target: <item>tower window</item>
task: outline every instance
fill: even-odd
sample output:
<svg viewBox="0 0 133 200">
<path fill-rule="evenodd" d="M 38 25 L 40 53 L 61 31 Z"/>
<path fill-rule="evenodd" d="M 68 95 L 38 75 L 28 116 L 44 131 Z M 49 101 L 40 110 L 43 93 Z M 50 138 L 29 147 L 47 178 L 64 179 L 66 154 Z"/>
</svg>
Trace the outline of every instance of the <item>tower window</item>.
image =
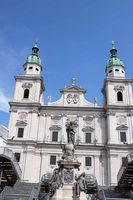
<svg viewBox="0 0 133 200">
<path fill-rule="evenodd" d="M 53 131 L 52 134 L 52 141 L 54 142 L 58 142 L 58 132 L 57 131 Z"/>
<path fill-rule="evenodd" d="M 122 73 L 125 73 L 123 72 L 125 71 L 121 70 Z"/>
<path fill-rule="evenodd" d="M 111 73 L 113 71 L 111 70 L 108 72 Z"/>
<path fill-rule="evenodd" d="M 20 162 L 20 153 L 15 153 L 14 155 L 17 162 Z"/>
<path fill-rule="evenodd" d="M 120 69 L 116 69 L 114 70 L 118 72 L 119 70 Z"/>
<path fill-rule="evenodd" d="M 33 69 L 33 67 L 29 67 L 29 69 Z"/>
<path fill-rule="evenodd" d="M 24 92 L 24 98 L 29 98 L 29 89 L 25 89 Z"/>
<path fill-rule="evenodd" d="M 85 142 L 87 143 L 91 143 L 91 133 L 85 133 Z"/>
<path fill-rule="evenodd" d="M 92 166 L 92 161 L 91 157 L 85 157 L 85 166 Z"/>
<path fill-rule="evenodd" d="M 36 67 L 36 71 L 39 71 L 38 67 L 37 69 Z"/>
<path fill-rule="evenodd" d="M 120 141 L 124 143 L 127 141 L 126 138 L 126 132 L 120 132 Z"/>
<path fill-rule="evenodd" d="M 24 71 L 26 71 L 26 68 L 24 68 Z"/>
<path fill-rule="evenodd" d="M 22 138 L 23 137 L 24 129 L 25 128 L 18 128 L 18 133 L 17 137 Z"/>
<path fill-rule="evenodd" d="M 56 165 L 56 156 L 50 156 L 50 165 Z"/>
<path fill-rule="evenodd" d="M 123 101 L 123 96 L 122 92 L 117 92 L 117 101 Z"/>
</svg>

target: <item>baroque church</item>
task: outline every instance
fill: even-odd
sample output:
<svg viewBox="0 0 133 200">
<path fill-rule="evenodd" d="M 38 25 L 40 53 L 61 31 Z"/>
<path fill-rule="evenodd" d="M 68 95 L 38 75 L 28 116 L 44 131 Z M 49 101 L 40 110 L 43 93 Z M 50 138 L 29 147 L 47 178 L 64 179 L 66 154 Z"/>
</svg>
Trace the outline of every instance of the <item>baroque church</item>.
<svg viewBox="0 0 133 200">
<path fill-rule="evenodd" d="M 110 56 L 107 62 L 105 71 L 106 73 L 102 90 L 104 102 L 102 106 L 98 105 L 96 99 L 92 102 L 87 101 L 85 98 L 86 89 L 79 87 L 76 83 L 76 79 L 73 77 L 70 85 L 60 89 L 61 96 L 59 100 L 54 103 L 49 95 L 48 105 L 42 103 L 42 96 L 45 91 L 45 87 L 42 75 L 41 74 L 43 68 L 39 54 L 39 49 L 37 43 L 33 46 L 31 54 L 27 58 L 23 66 L 22 74 L 15 76 L 15 87 L 13 99 L 10 103 L 10 108 L 9 131 L 7 143 L 7 148 L 13 152 L 21 170 L 21 180 L 28 183 L 39 183 L 44 173 L 50 173 L 58 166 L 58 162 L 62 156 L 62 145 L 67 143 L 66 123 L 71 121 L 77 124 L 75 132 L 75 156 L 81 164 L 79 174 L 83 172 L 93 175 L 96 177 L 98 185 L 103 186 L 116 186 L 121 176 L 122 171 L 120 170 L 125 159 L 132 151 L 133 143 L 133 107 L 132 84 L 132 79 L 127 77 L 125 73 L 125 67 L 122 61 L 118 58 L 116 49 L 113 42 L 110 52 Z"/>
</svg>

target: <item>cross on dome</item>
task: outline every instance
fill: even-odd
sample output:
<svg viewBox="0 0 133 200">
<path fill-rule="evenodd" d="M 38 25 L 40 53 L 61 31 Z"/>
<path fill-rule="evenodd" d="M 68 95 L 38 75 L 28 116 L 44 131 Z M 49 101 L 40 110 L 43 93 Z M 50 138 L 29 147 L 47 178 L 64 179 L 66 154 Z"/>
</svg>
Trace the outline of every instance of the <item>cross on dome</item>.
<svg viewBox="0 0 133 200">
<path fill-rule="evenodd" d="M 115 43 L 112 39 L 112 49 L 115 49 Z"/>
<path fill-rule="evenodd" d="M 72 80 L 72 85 L 76 85 L 76 78 L 74 77 L 72 77 L 71 82 Z"/>
</svg>

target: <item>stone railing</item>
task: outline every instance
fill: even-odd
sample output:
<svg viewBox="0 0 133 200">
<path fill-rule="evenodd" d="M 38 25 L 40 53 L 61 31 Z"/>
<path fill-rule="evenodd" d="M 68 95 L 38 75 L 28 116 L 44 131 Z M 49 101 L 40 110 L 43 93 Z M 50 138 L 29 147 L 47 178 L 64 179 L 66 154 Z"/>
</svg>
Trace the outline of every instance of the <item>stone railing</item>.
<svg viewBox="0 0 133 200">
<path fill-rule="evenodd" d="M 21 179 L 21 176 L 22 172 L 18 163 L 16 160 L 16 159 L 13 152 L 11 151 L 13 150 L 11 150 L 6 147 L 0 147 L 0 157 L 1 155 L 5 157 L 11 161 L 16 171 L 18 178 Z"/>
<path fill-rule="evenodd" d="M 123 162 L 121 167 L 118 173 L 117 178 L 118 183 L 119 182 L 121 178 L 123 173 L 128 166 L 128 162 L 129 163 L 133 162 L 133 152 L 129 154 L 128 154 L 124 161 Z"/>
</svg>

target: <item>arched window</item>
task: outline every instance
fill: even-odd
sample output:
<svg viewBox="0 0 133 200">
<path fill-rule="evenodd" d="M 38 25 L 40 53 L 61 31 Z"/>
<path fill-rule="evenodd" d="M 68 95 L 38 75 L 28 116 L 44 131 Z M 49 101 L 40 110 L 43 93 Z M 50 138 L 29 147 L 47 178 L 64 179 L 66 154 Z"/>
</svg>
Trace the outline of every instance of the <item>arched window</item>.
<svg viewBox="0 0 133 200">
<path fill-rule="evenodd" d="M 123 96 L 122 92 L 117 92 L 117 101 L 123 101 Z"/>
<path fill-rule="evenodd" d="M 24 98 L 29 98 L 29 89 L 25 89 L 24 92 Z"/>
</svg>

